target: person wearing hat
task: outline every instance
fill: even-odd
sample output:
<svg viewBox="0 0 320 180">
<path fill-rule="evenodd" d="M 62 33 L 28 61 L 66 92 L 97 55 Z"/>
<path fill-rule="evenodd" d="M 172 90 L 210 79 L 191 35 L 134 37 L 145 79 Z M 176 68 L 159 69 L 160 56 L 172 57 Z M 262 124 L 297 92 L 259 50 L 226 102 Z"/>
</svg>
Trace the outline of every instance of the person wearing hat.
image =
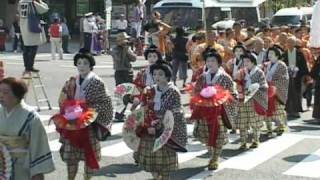
<svg viewBox="0 0 320 180">
<path fill-rule="evenodd" d="M 55 17 L 53 21 L 54 21 L 53 24 L 51 24 L 48 30 L 50 37 L 51 46 L 51 50 L 52 60 L 56 60 L 56 50 L 58 50 L 59 55 L 59 59 L 62 60 L 63 58 L 62 40 L 62 26 L 61 26 L 59 17 Z"/>
<path fill-rule="evenodd" d="M 116 30 L 117 28 L 118 33 L 122 32 L 126 32 L 126 31 L 128 27 L 128 23 L 126 19 L 125 18 L 124 14 L 120 14 L 120 18 L 116 21 L 115 26 Z"/>
<path fill-rule="evenodd" d="M 288 69 L 286 65 L 282 60 L 283 54 L 282 50 L 277 46 L 273 46 L 267 50 L 267 59 L 269 59 L 265 72 L 268 85 L 268 109 L 266 113 L 267 118 L 266 119 L 266 123 L 268 131 L 267 136 L 272 138 L 272 121 L 276 121 L 277 126 L 276 131 L 277 135 L 282 135 L 285 130 L 285 127 L 287 123 L 287 117 L 285 109 L 285 105 L 288 97 L 289 79 Z"/>
<path fill-rule="evenodd" d="M 72 77 L 66 82 L 61 91 L 59 98 L 60 113 L 50 118 L 53 120 L 60 135 L 60 141 L 62 144 L 60 151 L 60 156 L 67 166 L 68 178 L 70 180 L 74 180 L 77 174 L 79 162 L 83 161 L 85 162 L 84 177 L 85 180 L 91 179 L 93 173 L 99 169 L 99 161 L 101 158 L 100 145 L 100 141 L 104 141 L 110 134 L 110 127 L 113 117 L 113 109 L 111 97 L 106 90 L 103 80 L 94 73 L 93 70 L 95 63 L 94 57 L 86 49 L 81 49 L 74 57 L 74 65 L 78 71 L 78 75 Z"/>
<path fill-rule="evenodd" d="M 31 9 L 35 10 L 34 12 L 38 14 L 42 14 L 46 13 L 49 9 L 47 4 L 41 0 L 20 0 L 19 3 L 18 7 L 20 16 L 20 27 L 22 37 L 24 44 L 23 53 L 23 57 L 25 69 L 26 72 L 38 72 L 39 70 L 34 68 L 34 62 L 38 47 L 40 45 L 46 42 L 46 38 L 44 30 L 38 22 L 34 21 L 29 21 L 31 13 Z M 30 24 L 33 24 L 34 28 L 29 28 Z"/>
<path fill-rule="evenodd" d="M 129 47 L 129 40 L 127 40 L 131 37 L 129 36 L 124 32 L 117 34 L 116 41 L 117 45 L 111 50 L 111 55 L 113 59 L 114 66 L 113 67 L 115 71 L 115 79 L 116 85 L 118 85 L 122 83 L 128 83 L 128 82 L 132 83 L 133 81 L 133 72 L 132 65 L 131 63 L 136 61 L 137 57 Z"/>
<path fill-rule="evenodd" d="M 90 52 L 91 50 L 92 44 L 92 40 L 93 34 L 97 32 L 98 31 L 98 27 L 97 27 L 95 18 L 94 17 L 92 12 L 90 12 L 85 14 L 85 17 L 83 21 L 83 25 L 84 39 L 84 46 L 83 48 Z"/>
<path fill-rule="evenodd" d="M 228 73 L 226 73 L 222 66 L 223 60 L 219 53 L 211 47 L 208 47 L 203 53 L 203 58 L 205 61 L 205 65 L 208 70 L 202 73 L 195 83 L 192 94 L 192 114 L 190 119 L 195 122 L 193 133 L 196 139 L 207 146 L 210 157 L 211 158 L 208 164 L 208 170 L 216 170 L 219 165 L 219 158 L 222 152 L 223 146 L 227 137 L 225 128 L 232 128 L 233 123 L 237 115 L 236 110 L 236 101 L 232 100 L 238 96 L 232 79 Z M 214 95 L 209 96 L 202 92 L 208 87 L 214 87 L 216 86 L 222 87 L 220 93 L 216 92 L 216 96 Z M 224 101 L 216 100 L 217 103 L 210 102 L 211 99 L 216 99 L 218 96 L 228 100 Z M 209 97 L 204 99 L 199 97 L 199 93 L 202 96 Z M 201 104 L 201 102 L 207 102 L 207 104 Z M 211 90 L 210 92 L 215 92 Z"/>
<path fill-rule="evenodd" d="M 259 138 L 260 136 L 260 129 L 263 125 L 263 121 L 265 113 L 268 107 L 268 85 L 264 73 L 257 65 L 257 58 L 255 54 L 249 51 L 240 57 L 244 60 L 244 67 L 237 74 L 237 80 L 241 82 L 241 88 L 239 92 L 238 116 L 237 120 L 235 124 L 235 128 L 240 130 L 240 150 L 247 150 L 248 134 L 248 130 L 252 129 L 253 136 L 252 143 L 250 148 L 257 148 L 260 142 Z"/>
<path fill-rule="evenodd" d="M 139 166 L 144 170 L 152 173 L 152 176 L 156 179 L 161 179 L 166 180 L 170 179 L 170 173 L 178 169 L 178 156 L 177 152 L 186 152 L 187 135 L 186 122 L 182 109 L 180 92 L 174 84 L 170 82 L 172 74 L 172 66 L 164 61 L 160 60 L 153 64 L 150 68 L 155 83 L 156 84 L 146 91 L 142 105 L 145 110 L 144 123 L 138 126 L 136 130 L 137 137 L 140 137 L 140 143 L 137 154 Z M 157 143 L 160 137 L 162 137 L 168 141 L 165 142 Z M 169 116 L 166 114 L 172 114 Z"/>
</svg>

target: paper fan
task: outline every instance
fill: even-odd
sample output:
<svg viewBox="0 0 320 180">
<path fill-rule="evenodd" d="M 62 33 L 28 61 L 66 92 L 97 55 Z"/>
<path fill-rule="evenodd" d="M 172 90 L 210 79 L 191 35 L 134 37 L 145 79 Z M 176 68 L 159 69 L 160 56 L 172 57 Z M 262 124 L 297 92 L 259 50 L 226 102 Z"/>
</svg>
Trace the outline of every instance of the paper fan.
<svg viewBox="0 0 320 180">
<path fill-rule="evenodd" d="M 115 115 L 115 119 L 116 119 L 119 121 L 123 121 L 123 119 L 125 116 L 124 114 L 129 103 L 132 103 L 133 99 L 132 97 L 139 94 L 139 92 L 135 85 L 132 83 L 124 83 L 117 85 L 114 91 L 114 107 L 116 107 L 117 111 Z"/>
<path fill-rule="evenodd" d="M 154 143 L 153 152 L 155 152 L 160 149 L 167 143 L 171 136 L 174 126 L 174 117 L 172 112 L 168 110 L 167 110 L 164 116 L 163 122 L 164 128 L 162 134 L 156 139 Z"/>
<path fill-rule="evenodd" d="M 124 124 L 123 127 L 122 133 L 123 139 L 127 146 L 134 151 L 137 151 L 140 143 L 140 139 L 136 134 L 136 129 L 139 124 L 143 123 L 144 119 L 144 110 L 142 107 L 131 112 Z"/>
<path fill-rule="evenodd" d="M 1 142 L 0 145 L 0 179 L 10 179 L 12 171 L 12 160 L 9 152 L 5 145 L 4 146 Z"/>
</svg>

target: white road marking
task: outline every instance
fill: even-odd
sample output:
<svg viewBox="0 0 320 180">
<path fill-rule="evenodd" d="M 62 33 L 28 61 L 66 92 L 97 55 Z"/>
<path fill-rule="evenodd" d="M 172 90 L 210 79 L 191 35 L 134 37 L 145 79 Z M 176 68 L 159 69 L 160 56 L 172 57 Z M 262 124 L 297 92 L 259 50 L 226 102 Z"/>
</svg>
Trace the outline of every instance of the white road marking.
<svg viewBox="0 0 320 180">
<path fill-rule="evenodd" d="M 117 157 L 119 157 L 127 154 L 133 152 L 125 143 L 125 142 L 121 141 L 123 142 L 118 143 L 108 146 L 101 148 L 101 152 L 102 156 Z"/>
<path fill-rule="evenodd" d="M 320 172 L 318 168 L 316 167 L 320 167 L 320 149 L 319 149 L 316 151 L 308 156 L 300 162 L 296 164 L 296 165 L 289 169 L 285 172 L 282 174 L 288 175 L 299 176 L 315 178 L 320 178 Z"/>
<path fill-rule="evenodd" d="M 109 68 L 113 68 L 113 65 L 100 65 L 93 67 L 96 69 Z M 74 65 L 60 65 L 60 67 L 67 68 L 74 68 Z"/>
<path fill-rule="evenodd" d="M 249 151 L 247 151 L 241 154 L 231 158 L 221 163 L 219 169 L 215 171 L 210 171 L 206 170 L 199 173 L 195 175 L 188 179 L 189 180 L 197 180 L 204 179 L 209 176 L 218 171 L 220 171 L 225 168 L 244 170 L 249 170 L 268 160 L 269 159 L 293 145 L 304 139 L 304 137 L 291 134 L 285 134 L 280 137 L 275 138 L 261 144 L 257 149 Z"/>
</svg>

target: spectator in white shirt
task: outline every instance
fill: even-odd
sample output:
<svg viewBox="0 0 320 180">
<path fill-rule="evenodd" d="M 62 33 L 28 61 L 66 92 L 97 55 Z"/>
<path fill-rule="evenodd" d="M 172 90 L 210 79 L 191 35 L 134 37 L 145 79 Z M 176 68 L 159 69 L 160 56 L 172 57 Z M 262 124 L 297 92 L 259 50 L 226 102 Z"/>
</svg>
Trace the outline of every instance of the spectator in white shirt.
<svg viewBox="0 0 320 180">
<path fill-rule="evenodd" d="M 128 28 L 128 23 L 126 19 L 125 18 L 124 14 L 121 14 L 120 17 L 121 18 L 117 20 L 115 24 L 115 27 L 118 31 L 118 33 L 125 32 L 126 32 L 127 26 Z"/>
<path fill-rule="evenodd" d="M 92 36 L 94 32 L 95 34 L 98 30 L 98 26 L 97 28 L 95 17 L 94 17 L 92 12 L 85 14 L 85 20 L 84 18 L 83 23 L 84 41 L 84 49 L 88 50 L 89 51 L 91 50 Z"/>
</svg>

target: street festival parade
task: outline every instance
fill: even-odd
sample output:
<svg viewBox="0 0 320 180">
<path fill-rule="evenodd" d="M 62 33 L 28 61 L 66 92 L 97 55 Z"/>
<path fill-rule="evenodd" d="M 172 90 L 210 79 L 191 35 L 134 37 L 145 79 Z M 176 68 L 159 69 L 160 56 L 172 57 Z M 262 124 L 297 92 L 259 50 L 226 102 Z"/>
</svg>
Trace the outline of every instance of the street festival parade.
<svg viewBox="0 0 320 180">
<path fill-rule="evenodd" d="M 0 5 L 0 180 L 102 180 L 106 179 L 133 180 L 310 180 L 320 179 L 320 0 L 122 0 L 1 0 Z"/>
</svg>

